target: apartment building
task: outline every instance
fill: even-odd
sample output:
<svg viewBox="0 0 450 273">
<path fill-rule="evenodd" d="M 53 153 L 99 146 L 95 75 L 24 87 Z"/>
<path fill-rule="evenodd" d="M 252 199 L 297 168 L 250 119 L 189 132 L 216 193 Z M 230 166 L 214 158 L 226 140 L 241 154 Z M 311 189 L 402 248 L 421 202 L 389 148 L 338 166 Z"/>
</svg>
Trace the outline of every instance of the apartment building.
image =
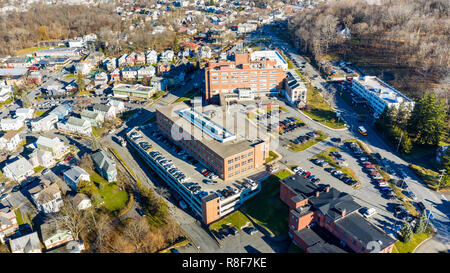
<svg viewBox="0 0 450 273">
<path fill-rule="evenodd" d="M 191 155 L 217 174 L 222 180 L 227 180 L 233 177 L 242 176 L 256 169 L 261 167 L 265 164 L 265 160 L 269 155 L 269 145 L 270 139 L 266 134 L 259 132 L 257 128 L 247 120 L 245 125 L 243 122 L 227 122 L 226 118 L 230 118 L 230 115 L 221 108 L 213 105 L 207 105 L 201 112 L 188 107 L 177 111 L 173 106 L 160 107 L 156 111 L 156 115 L 158 127 L 163 133 L 172 139 L 181 147 L 182 147 Z M 174 132 L 182 131 L 184 135 L 180 140 L 174 139 Z M 246 126 L 248 126 L 248 132 L 255 135 L 242 137 L 240 136 L 246 133 Z M 222 120 L 218 119 L 221 116 L 225 118 Z"/>
<path fill-rule="evenodd" d="M 249 53 L 240 53 L 235 55 L 235 61 L 228 61 L 210 62 L 205 69 L 205 93 L 204 97 L 207 102 L 217 102 L 220 93 L 230 93 L 239 88 L 251 88 L 256 97 L 263 97 L 278 94 L 282 88 L 284 78 L 286 76 L 282 66 L 277 64 L 278 60 L 269 59 L 262 57 L 254 57 Z"/>
<path fill-rule="evenodd" d="M 323 248 L 325 253 L 330 248 L 329 244 L 318 235 L 314 233 L 311 227 L 316 226 L 333 235 L 338 242 L 339 247 L 345 248 L 357 253 L 367 253 L 371 251 L 374 244 L 379 244 L 379 253 L 390 253 L 396 240 L 389 236 L 383 231 L 368 221 L 361 215 L 357 211 L 362 207 L 353 200 L 352 196 L 346 193 L 342 192 L 330 187 L 321 188 L 298 174 L 282 179 L 280 185 L 280 199 L 288 205 L 290 209 L 289 216 L 289 235 L 293 242 L 307 252 L 315 252 Z M 315 251 L 309 251 L 310 247 L 315 247 Z"/>
<path fill-rule="evenodd" d="M 386 107 L 392 108 L 393 106 L 398 107 L 403 103 L 412 110 L 414 106 L 414 101 L 402 94 L 394 88 L 381 80 L 375 76 L 364 76 L 362 77 L 356 77 L 352 79 L 352 83 L 351 88 L 354 94 L 366 101 L 368 105 L 372 108 L 374 117 L 378 118 L 377 117 L 381 115 Z"/>
</svg>

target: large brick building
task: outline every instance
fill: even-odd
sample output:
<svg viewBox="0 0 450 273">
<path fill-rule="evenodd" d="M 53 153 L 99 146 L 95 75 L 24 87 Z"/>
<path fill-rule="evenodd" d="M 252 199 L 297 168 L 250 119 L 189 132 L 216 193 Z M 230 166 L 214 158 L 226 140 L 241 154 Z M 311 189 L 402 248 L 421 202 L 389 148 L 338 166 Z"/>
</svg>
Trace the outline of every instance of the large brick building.
<svg viewBox="0 0 450 273">
<path fill-rule="evenodd" d="M 337 246 L 330 245 L 323 240 L 310 227 L 317 226 L 333 236 L 339 242 L 339 246 L 348 249 L 353 252 L 360 253 L 364 253 L 371 252 L 373 246 L 379 247 L 379 252 L 384 253 L 390 253 L 396 240 L 392 238 L 372 224 L 357 212 L 362 207 L 355 202 L 349 194 L 341 192 L 328 186 L 322 189 L 299 175 L 294 175 L 282 180 L 280 184 L 280 199 L 290 207 L 289 220 L 289 235 L 295 243 L 307 252 L 328 252 L 333 249 L 338 250 Z"/>
<path fill-rule="evenodd" d="M 178 110 L 172 106 L 161 107 L 156 110 L 156 115 L 158 127 L 163 133 L 171 138 L 176 143 L 204 165 L 217 174 L 221 179 L 226 180 L 247 174 L 264 165 L 266 159 L 269 155 L 269 143 L 270 139 L 267 135 L 260 132 L 256 135 L 251 136 L 252 133 L 256 133 L 258 129 L 247 120 L 246 125 L 241 122 L 233 123 L 226 127 L 227 122 L 226 118 L 230 118 L 228 114 L 220 107 L 212 105 L 207 105 L 201 112 L 188 107 Z M 179 140 L 173 138 L 173 132 L 181 132 L 185 136 Z M 218 116 L 223 116 L 225 120 L 220 120 Z"/>
<path fill-rule="evenodd" d="M 269 96 L 273 94 L 279 94 L 283 86 L 283 81 L 286 76 L 283 66 L 285 62 L 277 52 L 273 54 L 278 59 L 262 57 L 251 53 L 241 53 L 235 54 L 235 61 L 229 61 L 210 62 L 205 69 L 205 95 L 204 97 L 207 102 L 216 102 L 220 93 L 232 93 L 241 88 L 250 88 L 254 93 L 256 97 L 262 97 Z"/>
</svg>

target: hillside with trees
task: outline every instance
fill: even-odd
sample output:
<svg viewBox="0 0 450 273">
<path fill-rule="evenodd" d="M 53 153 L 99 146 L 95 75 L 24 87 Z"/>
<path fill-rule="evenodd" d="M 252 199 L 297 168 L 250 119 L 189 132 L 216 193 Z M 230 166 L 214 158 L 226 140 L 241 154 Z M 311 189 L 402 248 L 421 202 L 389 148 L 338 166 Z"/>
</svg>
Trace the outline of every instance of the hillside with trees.
<svg viewBox="0 0 450 273">
<path fill-rule="evenodd" d="M 354 63 L 368 73 L 376 75 L 414 99 L 419 99 L 424 92 L 434 92 L 437 96 L 448 100 L 450 77 L 448 73 L 450 50 L 450 20 L 448 16 L 449 2 L 445 0 L 407 0 L 385 1 L 380 5 L 369 5 L 365 0 L 344 0 L 342 1 L 332 1 L 313 9 L 304 10 L 293 16 L 288 25 L 291 40 L 298 49 L 310 56 L 312 60 L 318 63 L 322 60 L 337 59 L 343 59 Z M 347 27 L 350 31 L 350 37 L 339 35 L 339 31 Z"/>
</svg>

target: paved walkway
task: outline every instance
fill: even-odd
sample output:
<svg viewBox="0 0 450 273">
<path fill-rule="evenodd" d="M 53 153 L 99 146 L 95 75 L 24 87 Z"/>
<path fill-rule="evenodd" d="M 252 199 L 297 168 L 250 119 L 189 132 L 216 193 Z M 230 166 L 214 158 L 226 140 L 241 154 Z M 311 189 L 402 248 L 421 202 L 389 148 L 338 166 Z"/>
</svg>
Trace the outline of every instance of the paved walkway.
<svg viewBox="0 0 450 273">
<path fill-rule="evenodd" d="M 450 253 L 450 249 L 444 245 L 441 241 L 437 240 L 437 238 L 433 237 L 420 245 L 415 249 L 414 253 L 442 253 L 442 252 L 446 253 Z"/>
</svg>

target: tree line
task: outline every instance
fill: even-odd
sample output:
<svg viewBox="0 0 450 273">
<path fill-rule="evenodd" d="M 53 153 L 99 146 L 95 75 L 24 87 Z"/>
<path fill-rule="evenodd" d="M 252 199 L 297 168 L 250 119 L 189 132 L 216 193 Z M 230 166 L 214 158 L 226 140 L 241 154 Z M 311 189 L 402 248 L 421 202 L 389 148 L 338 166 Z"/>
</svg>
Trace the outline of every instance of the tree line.
<svg viewBox="0 0 450 273">
<path fill-rule="evenodd" d="M 296 14 L 289 20 L 288 25 L 291 40 L 297 48 L 309 55 L 317 62 L 333 56 L 348 60 L 362 66 L 371 73 L 395 72 L 396 78 L 390 83 L 400 90 L 404 90 L 408 95 L 418 99 L 425 90 L 433 90 L 438 95 L 448 99 L 449 85 L 448 71 L 450 51 L 450 27 L 448 19 L 449 2 L 444 0 L 412 0 L 382 1 L 382 5 L 369 5 L 365 0 L 345 0 L 341 1 L 331 1 L 312 9 L 307 9 Z M 337 33 L 347 27 L 351 33 L 349 39 Z"/>
</svg>

